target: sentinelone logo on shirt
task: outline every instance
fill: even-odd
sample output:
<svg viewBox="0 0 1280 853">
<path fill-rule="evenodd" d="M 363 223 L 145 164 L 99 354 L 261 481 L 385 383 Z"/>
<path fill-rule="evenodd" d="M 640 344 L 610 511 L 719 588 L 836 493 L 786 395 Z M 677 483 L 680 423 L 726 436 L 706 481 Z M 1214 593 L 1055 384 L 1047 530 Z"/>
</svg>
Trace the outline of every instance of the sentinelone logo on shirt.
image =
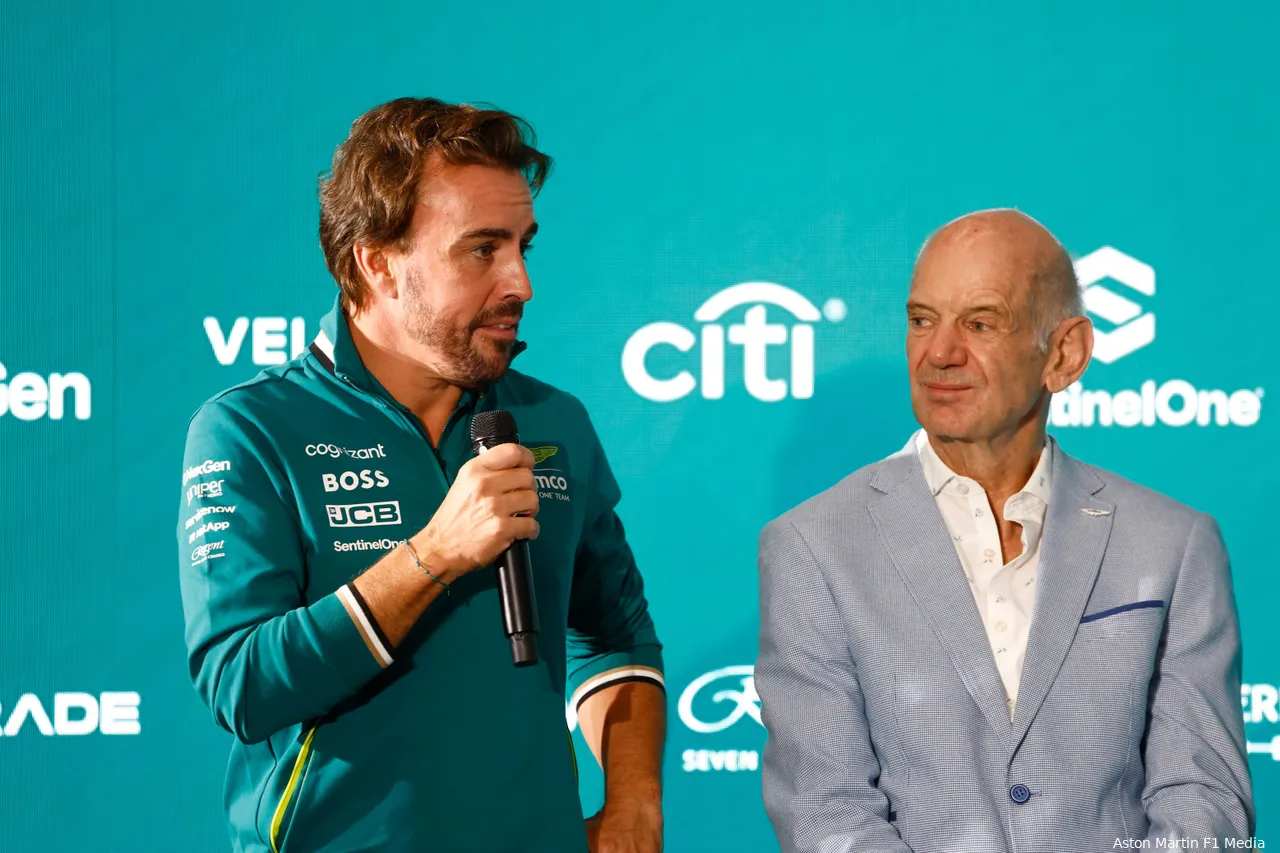
<svg viewBox="0 0 1280 853">
<path fill-rule="evenodd" d="M 727 326 L 727 342 L 742 349 L 743 379 L 746 392 L 762 402 L 778 402 L 788 398 L 805 399 L 812 397 L 814 389 L 814 325 L 824 319 L 837 324 L 847 317 L 846 303 L 837 298 L 827 300 L 821 311 L 802 295 L 777 283 L 747 282 L 731 286 L 711 296 L 694 312 L 694 320 L 702 325 L 699 335 L 679 324 L 663 321 L 651 323 L 634 332 L 623 347 L 621 362 L 624 379 L 635 392 L 648 400 L 665 403 L 682 399 L 700 387 L 702 397 L 713 401 L 725 396 L 726 327 L 716 322 L 733 309 L 749 304 L 742 322 Z M 682 370 L 669 377 L 657 378 L 650 372 L 646 357 L 659 345 L 687 352 L 699 345 L 700 379 L 687 370 Z M 767 369 L 769 346 L 790 344 L 790 379 L 769 377 Z M 800 322 L 788 324 L 768 322 L 768 307 L 780 308 Z"/>
<path fill-rule="evenodd" d="M 9 708 L 7 720 L 0 729 L 0 735 L 11 737 L 38 732 L 42 736 L 82 736 L 97 733 L 105 735 L 137 735 L 141 733 L 140 714 L 140 695 L 136 692 L 103 692 L 97 695 L 81 692 L 62 692 L 53 694 L 53 713 L 51 717 L 38 695 L 31 693 L 21 695 Z M 0 703 L 0 720 L 4 719 L 5 706 Z"/>
<path fill-rule="evenodd" d="M 1057 427 L 1150 427 L 1158 424 L 1168 426 L 1253 426 L 1260 418 L 1263 389 L 1199 389 L 1185 379 L 1171 378 L 1160 381 L 1147 379 L 1134 388 L 1115 390 L 1086 389 L 1080 381 L 1055 396 L 1050 407 L 1050 425 Z M 1134 300 L 1156 296 L 1156 275 L 1153 267 L 1108 245 L 1074 261 L 1085 307 L 1095 324 L 1094 362 L 1109 365 L 1156 342 L 1156 315 Z"/>
<path fill-rule="evenodd" d="M 10 415 L 18 420 L 29 421 L 42 419 L 61 420 L 70 411 L 77 420 L 88 420 L 91 415 L 91 384 L 83 373 L 53 373 L 46 376 L 31 372 L 19 372 L 10 376 L 4 364 L 0 362 L 0 417 Z"/>
</svg>

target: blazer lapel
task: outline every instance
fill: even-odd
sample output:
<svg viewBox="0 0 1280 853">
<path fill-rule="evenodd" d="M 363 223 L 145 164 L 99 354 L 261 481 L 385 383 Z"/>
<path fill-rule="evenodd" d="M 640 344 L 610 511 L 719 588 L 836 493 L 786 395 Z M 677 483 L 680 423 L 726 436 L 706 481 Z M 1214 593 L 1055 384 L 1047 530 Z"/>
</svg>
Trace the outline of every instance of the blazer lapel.
<svg viewBox="0 0 1280 853">
<path fill-rule="evenodd" d="M 1105 484 L 1084 465 L 1066 454 L 1053 442 L 1052 490 L 1039 550 L 1038 588 L 1013 722 L 1015 745 L 1023 739 L 1055 680 L 1072 643 L 1099 570 L 1111 530 L 1114 505 L 1095 496 Z"/>
<path fill-rule="evenodd" d="M 1003 686 L 967 579 L 950 536 L 913 450 L 889 461 L 871 485 L 887 495 L 868 508 L 893 562 L 947 653 L 968 690 L 1004 746 L 1012 753 L 1013 737 Z"/>
</svg>

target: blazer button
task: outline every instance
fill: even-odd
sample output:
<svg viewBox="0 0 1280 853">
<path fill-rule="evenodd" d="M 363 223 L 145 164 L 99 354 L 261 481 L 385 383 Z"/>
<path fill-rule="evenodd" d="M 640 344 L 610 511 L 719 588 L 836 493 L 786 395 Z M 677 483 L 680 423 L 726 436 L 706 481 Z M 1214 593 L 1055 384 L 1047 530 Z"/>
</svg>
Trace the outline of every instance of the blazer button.
<svg viewBox="0 0 1280 853">
<path fill-rule="evenodd" d="M 1024 804 L 1031 798 L 1031 791 L 1024 785 L 1018 784 L 1011 787 L 1009 791 L 1009 795 L 1012 801 L 1019 805 Z"/>
</svg>

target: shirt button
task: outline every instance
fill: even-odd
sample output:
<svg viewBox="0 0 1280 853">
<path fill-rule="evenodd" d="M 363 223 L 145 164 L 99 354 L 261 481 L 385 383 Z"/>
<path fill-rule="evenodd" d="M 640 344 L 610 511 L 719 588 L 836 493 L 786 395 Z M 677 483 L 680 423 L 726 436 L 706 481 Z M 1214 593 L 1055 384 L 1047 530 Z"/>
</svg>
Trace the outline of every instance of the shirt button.
<svg viewBox="0 0 1280 853">
<path fill-rule="evenodd" d="M 965 484 L 962 483 L 958 485 L 957 490 L 961 495 L 968 494 L 970 488 Z"/>
<path fill-rule="evenodd" d="M 1025 785 L 1018 784 L 1013 786 L 1009 790 L 1009 796 L 1012 801 L 1020 805 L 1028 802 L 1031 797 L 1031 793 Z"/>
<path fill-rule="evenodd" d="M 995 624 L 995 627 L 998 632 L 1002 632 L 1006 631 L 1008 627 L 1007 623 L 1003 621 L 1000 621 Z"/>
<path fill-rule="evenodd" d="M 983 551 L 985 557 L 994 557 L 996 552 L 992 549 L 988 548 Z"/>
<path fill-rule="evenodd" d="M 1000 596 L 996 598 L 996 602 L 999 603 L 1003 603 L 1006 601 L 1005 597 L 1001 596 Z"/>
</svg>

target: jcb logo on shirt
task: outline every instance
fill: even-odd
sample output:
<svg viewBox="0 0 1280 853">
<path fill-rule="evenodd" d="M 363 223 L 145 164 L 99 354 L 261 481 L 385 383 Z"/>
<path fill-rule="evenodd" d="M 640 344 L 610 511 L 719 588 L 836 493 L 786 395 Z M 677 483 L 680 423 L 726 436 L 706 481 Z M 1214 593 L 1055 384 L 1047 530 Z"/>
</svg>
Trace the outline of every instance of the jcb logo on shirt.
<svg viewBox="0 0 1280 853">
<path fill-rule="evenodd" d="M 360 527 L 401 524 L 400 506 L 398 501 L 341 505 L 326 505 L 330 527 Z"/>
</svg>

